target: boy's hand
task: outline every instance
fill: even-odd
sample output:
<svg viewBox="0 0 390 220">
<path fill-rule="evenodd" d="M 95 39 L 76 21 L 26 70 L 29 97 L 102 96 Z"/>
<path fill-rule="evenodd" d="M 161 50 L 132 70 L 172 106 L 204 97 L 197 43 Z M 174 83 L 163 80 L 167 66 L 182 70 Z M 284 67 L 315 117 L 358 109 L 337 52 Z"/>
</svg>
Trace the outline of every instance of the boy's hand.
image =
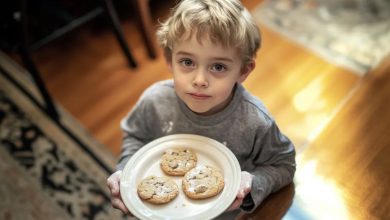
<svg viewBox="0 0 390 220">
<path fill-rule="evenodd" d="M 235 200 L 232 204 L 228 209 L 228 211 L 234 210 L 240 208 L 241 204 L 242 204 L 245 197 L 251 190 L 253 175 L 245 171 L 242 171 L 241 174 L 241 179 L 240 188 L 238 192 Z"/>
<path fill-rule="evenodd" d="M 111 175 L 107 180 L 107 185 L 110 191 L 111 195 L 111 203 L 114 209 L 115 208 L 121 210 L 123 213 L 132 215 L 131 214 L 123 202 L 120 193 L 120 178 L 122 174 L 122 171 L 117 171 Z"/>
</svg>

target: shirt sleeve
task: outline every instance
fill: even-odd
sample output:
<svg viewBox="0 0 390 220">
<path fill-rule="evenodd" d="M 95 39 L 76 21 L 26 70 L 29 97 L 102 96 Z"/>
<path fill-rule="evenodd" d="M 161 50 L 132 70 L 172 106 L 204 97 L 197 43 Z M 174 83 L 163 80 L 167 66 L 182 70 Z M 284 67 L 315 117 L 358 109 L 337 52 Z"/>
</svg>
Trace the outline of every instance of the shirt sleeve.
<svg viewBox="0 0 390 220">
<path fill-rule="evenodd" d="M 126 117 L 121 120 L 120 126 L 123 132 L 123 137 L 121 153 L 117 166 L 117 170 L 123 170 L 128 160 L 143 146 L 150 141 L 151 138 L 150 135 L 147 116 L 145 100 L 141 99 L 134 107 Z"/>
<path fill-rule="evenodd" d="M 284 135 L 280 131 L 274 121 L 271 122 L 267 129 L 259 129 L 258 136 L 255 141 L 254 151 L 244 165 L 242 170 L 246 170 L 254 175 L 252 182 L 252 188 L 250 193 L 247 197 L 244 206 L 240 207 L 245 211 L 250 212 L 256 209 L 269 194 L 278 190 L 292 182 L 296 168 L 295 157 L 295 148 L 291 141 Z"/>
</svg>

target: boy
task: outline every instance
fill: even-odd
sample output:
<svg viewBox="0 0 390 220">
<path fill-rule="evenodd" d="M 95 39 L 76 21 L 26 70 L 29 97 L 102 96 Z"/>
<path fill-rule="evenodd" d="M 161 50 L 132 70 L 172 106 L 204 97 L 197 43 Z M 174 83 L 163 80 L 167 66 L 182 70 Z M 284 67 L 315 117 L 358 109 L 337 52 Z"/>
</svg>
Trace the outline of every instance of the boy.
<svg viewBox="0 0 390 220">
<path fill-rule="evenodd" d="M 164 52 L 169 69 L 173 75 L 173 79 L 156 83 L 146 90 L 130 113 L 120 123 L 125 134 L 121 157 L 118 164 L 118 170 L 108 178 L 107 183 L 111 193 L 113 207 L 128 213 L 119 195 L 119 180 L 121 172 L 129 158 L 144 145 L 153 140 L 167 135 L 183 133 L 207 136 L 224 144 L 235 154 L 241 166 L 242 172 L 241 187 L 234 202 L 224 216 L 236 214 L 239 209 L 248 212 L 253 211 L 269 194 L 278 190 L 292 181 L 295 171 L 295 152 L 293 144 L 280 132 L 275 122 L 260 100 L 248 93 L 241 84 L 255 67 L 255 55 L 260 46 L 260 33 L 250 14 L 242 5 L 239 0 L 182 0 L 173 10 L 170 18 L 160 26 L 157 35 Z"/>
</svg>

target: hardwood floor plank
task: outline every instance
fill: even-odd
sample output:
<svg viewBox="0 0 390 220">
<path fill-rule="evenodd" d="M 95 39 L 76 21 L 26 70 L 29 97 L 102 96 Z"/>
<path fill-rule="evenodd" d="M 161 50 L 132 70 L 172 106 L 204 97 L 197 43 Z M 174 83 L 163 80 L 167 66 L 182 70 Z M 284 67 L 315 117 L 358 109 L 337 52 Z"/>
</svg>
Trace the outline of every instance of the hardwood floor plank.
<svg viewBox="0 0 390 220">
<path fill-rule="evenodd" d="M 257 67 L 244 84 L 252 93 L 261 98 L 274 116 L 282 129 L 292 140 L 296 144 L 299 151 L 310 142 L 328 121 L 334 113 L 334 111 L 343 100 L 358 82 L 360 77 L 346 70 L 326 62 L 301 46 L 286 40 L 263 25 L 262 29 L 264 45 L 257 57 Z"/>
<path fill-rule="evenodd" d="M 390 182 L 390 161 L 388 157 L 390 153 L 390 136 L 386 134 L 390 126 L 390 105 L 387 100 L 390 95 L 390 59 L 377 71 L 372 73 L 364 78 L 359 88 L 352 97 L 334 118 L 330 124 L 306 150 L 300 155 L 300 166 L 296 176 L 297 185 L 296 200 L 305 202 L 301 208 L 304 212 L 309 212 L 313 219 L 321 219 L 320 216 L 328 216 L 331 212 L 333 219 L 390 219 L 390 194 L 386 187 Z M 330 207 L 322 210 L 318 207 Z M 337 206 L 329 206 L 329 204 L 337 204 Z M 317 212 L 307 211 L 316 210 Z"/>
</svg>

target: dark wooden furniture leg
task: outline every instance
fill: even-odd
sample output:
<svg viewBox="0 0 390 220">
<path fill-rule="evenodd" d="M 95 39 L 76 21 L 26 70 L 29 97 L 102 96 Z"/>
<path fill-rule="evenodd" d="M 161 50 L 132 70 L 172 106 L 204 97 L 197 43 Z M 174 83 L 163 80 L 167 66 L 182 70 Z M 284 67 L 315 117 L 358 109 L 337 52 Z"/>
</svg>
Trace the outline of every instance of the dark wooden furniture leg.
<svg viewBox="0 0 390 220">
<path fill-rule="evenodd" d="M 131 0 L 133 8 L 135 9 L 135 12 L 137 16 L 137 22 L 142 34 L 143 40 L 146 46 L 149 57 L 153 59 L 157 57 L 157 48 L 155 36 L 155 32 L 153 27 L 153 23 L 151 17 L 150 9 L 149 0 Z"/>
<path fill-rule="evenodd" d="M 31 51 L 29 43 L 28 34 L 28 25 L 27 4 L 27 0 L 19 0 L 19 8 L 20 10 L 19 17 L 14 18 L 17 20 L 19 27 L 19 33 L 21 44 L 20 48 L 19 48 L 22 60 L 33 79 L 44 101 L 44 107 L 46 112 L 55 120 L 59 121 L 59 115 L 52 98 L 47 90 L 38 70 L 33 61 L 31 55 Z M 114 32 L 121 47 L 126 56 L 130 66 L 134 68 L 138 66 L 137 65 L 130 51 L 123 34 L 120 24 L 119 19 L 116 13 L 113 5 L 111 0 L 103 0 L 104 9 L 109 19 Z M 80 25 L 81 25 L 80 21 L 72 24 L 62 29 L 61 34 L 56 33 L 48 38 L 50 39 L 44 41 L 45 43 L 58 37 L 64 33 Z M 86 19 L 82 21 L 87 21 L 91 19 L 96 16 L 98 11 L 95 12 L 97 13 L 93 12 L 92 16 L 87 15 Z"/>
<path fill-rule="evenodd" d="M 46 88 L 42 79 L 32 59 L 29 47 L 28 46 L 28 31 L 27 29 L 28 21 L 26 4 L 26 0 L 20 0 L 20 18 L 18 19 L 20 36 L 21 38 L 21 44 L 20 51 L 22 59 L 33 79 L 44 101 L 45 109 L 48 114 L 52 118 L 57 121 L 59 120 L 59 116 L 58 112 L 50 95 Z"/>
<path fill-rule="evenodd" d="M 135 61 L 135 60 L 130 52 L 129 48 L 127 44 L 123 33 L 120 24 L 118 16 L 115 11 L 113 4 L 111 0 L 104 0 L 104 5 L 105 11 L 107 15 L 110 19 L 109 19 L 114 32 L 121 47 L 123 51 L 126 56 L 130 66 L 134 68 L 138 67 Z"/>
</svg>

